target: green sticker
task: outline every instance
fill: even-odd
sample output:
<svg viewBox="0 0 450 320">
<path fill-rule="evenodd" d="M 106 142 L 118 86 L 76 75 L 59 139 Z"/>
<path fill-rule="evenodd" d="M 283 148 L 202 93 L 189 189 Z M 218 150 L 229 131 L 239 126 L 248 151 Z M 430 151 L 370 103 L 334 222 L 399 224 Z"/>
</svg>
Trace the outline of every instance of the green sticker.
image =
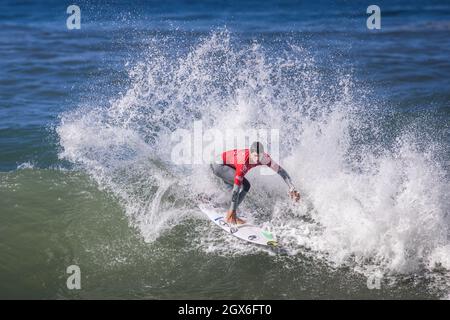
<svg viewBox="0 0 450 320">
<path fill-rule="evenodd" d="M 273 235 L 268 231 L 262 230 L 262 232 L 263 236 L 267 238 L 268 240 L 272 240 L 273 239 Z"/>
</svg>

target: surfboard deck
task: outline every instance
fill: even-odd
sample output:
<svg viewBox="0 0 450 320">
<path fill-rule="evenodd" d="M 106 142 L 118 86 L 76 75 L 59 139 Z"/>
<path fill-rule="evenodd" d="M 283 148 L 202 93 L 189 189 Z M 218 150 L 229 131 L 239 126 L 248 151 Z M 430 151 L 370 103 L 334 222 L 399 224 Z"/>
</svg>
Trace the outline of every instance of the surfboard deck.
<svg viewBox="0 0 450 320">
<path fill-rule="evenodd" d="M 278 243 L 275 235 L 269 231 L 263 229 L 257 226 L 250 223 L 246 223 L 241 225 L 230 224 L 225 221 L 224 218 L 223 210 L 215 207 L 209 204 L 200 204 L 199 207 L 202 212 L 206 214 L 206 216 L 218 226 L 227 232 L 236 237 L 242 240 L 255 244 L 265 246 L 277 247 Z"/>
</svg>

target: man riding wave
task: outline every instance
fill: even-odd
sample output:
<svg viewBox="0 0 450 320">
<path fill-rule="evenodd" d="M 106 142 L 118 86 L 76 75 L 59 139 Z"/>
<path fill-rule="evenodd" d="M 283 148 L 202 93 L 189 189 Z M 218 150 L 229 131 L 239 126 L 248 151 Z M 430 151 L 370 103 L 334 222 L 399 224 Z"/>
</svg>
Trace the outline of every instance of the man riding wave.
<svg viewBox="0 0 450 320">
<path fill-rule="evenodd" d="M 225 217 L 225 221 L 229 223 L 240 224 L 245 224 L 244 220 L 237 217 L 236 212 L 239 205 L 244 199 L 250 188 L 250 183 L 244 176 L 253 168 L 261 165 L 265 165 L 269 167 L 281 176 L 289 188 L 289 195 L 294 201 L 298 201 L 301 197 L 295 188 L 288 173 L 270 157 L 270 155 L 264 152 L 263 145 L 259 142 L 253 142 L 250 149 L 236 149 L 223 152 L 218 165 L 217 163 L 210 165 L 214 174 L 222 179 L 228 185 L 233 186 L 231 203 L 228 211 Z"/>
</svg>

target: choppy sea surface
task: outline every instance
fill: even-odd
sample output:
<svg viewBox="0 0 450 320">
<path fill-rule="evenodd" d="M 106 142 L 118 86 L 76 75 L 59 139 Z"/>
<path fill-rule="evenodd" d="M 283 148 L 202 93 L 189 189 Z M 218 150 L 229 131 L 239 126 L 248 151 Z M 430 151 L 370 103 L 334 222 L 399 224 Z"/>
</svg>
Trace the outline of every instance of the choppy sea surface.
<svg viewBox="0 0 450 320">
<path fill-rule="evenodd" d="M 73 299 L 85 298 L 268 299 L 444 299 L 450 296 L 449 182 L 450 178 L 450 4 L 446 1 L 377 1 L 381 11 L 381 30 L 367 30 L 367 6 L 355 1 L 166 1 L 112 1 L 104 4 L 76 1 L 81 10 L 81 30 L 67 30 L 66 1 L 4 1 L 0 3 L 0 298 Z M 192 130 L 195 122 L 201 120 L 205 130 L 276 129 L 280 137 L 280 160 L 305 198 L 299 206 L 288 202 L 283 181 L 275 176 L 260 176 L 256 170 L 247 176 L 253 186 L 241 209 L 276 232 L 286 251 L 276 252 L 244 243 L 223 233 L 202 215 L 197 206 L 200 194 L 226 202 L 230 192 L 211 175 L 206 164 L 178 166 L 171 161 L 171 136 L 176 129 Z M 76 264 L 81 270 L 81 290 L 68 290 L 66 268 Z"/>
</svg>

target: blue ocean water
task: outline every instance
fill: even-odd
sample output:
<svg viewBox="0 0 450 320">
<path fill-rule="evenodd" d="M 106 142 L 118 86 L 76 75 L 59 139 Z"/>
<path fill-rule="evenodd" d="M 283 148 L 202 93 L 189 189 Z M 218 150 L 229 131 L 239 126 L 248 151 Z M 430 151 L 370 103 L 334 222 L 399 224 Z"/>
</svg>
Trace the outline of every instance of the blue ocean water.
<svg viewBox="0 0 450 320">
<path fill-rule="evenodd" d="M 227 76 L 248 70 L 245 65 L 260 61 L 242 53 L 253 45 L 263 48 L 267 70 L 272 76 L 284 62 L 284 54 L 300 46 L 307 54 L 294 61 L 312 66 L 321 77 L 299 80 L 294 71 L 286 76 L 296 86 L 312 86 L 307 92 L 321 101 L 333 101 L 340 91 L 335 87 L 348 79 L 355 90 L 351 99 L 360 101 L 359 112 L 367 112 L 360 129 L 370 131 L 366 136 L 359 136 L 362 145 L 372 147 L 376 156 L 380 146 L 390 150 L 394 141 L 402 140 L 403 132 L 411 132 L 420 151 L 434 145 L 430 156 L 437 164 L 431 175 L 424 171 L 427 166 L 411 155 L 411 169 L 401 180 L 386 197 L 379 196 L 382 207 L 371 200 L 362 204 L 364 217 L 380 212 L 424 212 L 433 216 L 423 223 L 433 232 L 446 234 L 447 230 L 433 229 L 448 212 L 448 199 L 441 190 L 447 188 L 450 163 L 450 2 L 441 0 L 417 1 L 396 0 L 375 2 L 381 9 L 381 30 L 367 30 L 367 3 L 356 1 L 79 1 L 21 1 L 4 0 L 0 4 L 0 203 L 2 237 L 0 283 L 0 296 L 31 297 L 188 297 L 193 292 L 196 297 L 282 298 L 335 297 L 379 298 L 394 297 L 441 297 L 447 294 L 447 287 L 434 291 L 426 284 L 435 274 L 409 273 L 404 268 L 388 267 L 384 270 L 407 273 L 406 284 L 376 292 L 366 289 L 365 278 L 358 272 L 353 283 L 344 271 L 335 272 L 320 264 L 309 277 L 304 268 L 314 268 L 311 256 L 299 261 L 275 261 L 264 255 L 252 253 L 230 258 L 219 254 L 211 260 L 203 255 L 196 256 L 198 265 L 205 265 L 205 275 L 222 265 L 238 269 L 249 257 L 277 268 L 277 263 L 304 270 L 288 275 L 303 279 L 306 289 L 293 285 L 283 289 L 291 280 L 281 274 L 283 284 L 270 282 L 277 289 L 259 288 L 251 270 L 237 270 L 247 286 L 240 295 L 227 285 L 218 291 L 213 287 L 195 291 L 199 283 L 213 281 L 207 275 L 188 280 L 189 267 L 184 277 L 170 273 L 177 267 L 171 251 L 190 246 L 176 239 L 187 237 L 193 221 L 175 223 L 160 229 L 128 228 L 129 212 L 139 211 L 122 198 L 131 194 L 135 203 L 144 198 L 134 194 L 149 185 L 138 183 L 138 173 L 108 171 L 116 164 L 108 161 L 118 155 L 84 142 L 99 139 L 101 129 L 121 123 L 122 118 L 113 116 L 131 86 L 135 91 L 172 92 L 171 82 L 185 84 L 169 69 L 193 52 L 199 55 L 188 68 L 192 73 L 202 61 L 199 47 L 204 46 L 205 56 L 224 54 L 218 48 L 230 39 L 232 49 L 224 50 L 226 58 L 244 66 L 222 72 Z M 92 270 L 106 264 L 105 271 L 121 274 L 135 287 L 127 286 L 126 281 L 107 286 L 99 277 L 84 294 L 74 296 L 61 286 L 64 266 L 75 261 L 85 262 Z M 407 255 L 411 254 L 420 266 L 435 260 L 445 267 L 448 246 L 446 236 L 421 242 L 423 230 L 413 224 L 406 227 L 415 236 L 399 235 Z M 150 146 L 153 132 L 135 119 L 149 119 L 154 110 L 151 101 L 144 99 L 127 120 Z M 21 252 L 30 242 L 16 235 L 26 231 L 36 232 L 36 251 L 44 250 L 47 260 L 31 255 L 23 262 L 10 252 Z M 130 68 L 144 62 L 150 65 L 142 78 L 160 79 L 161 91 L 141 79 L 144 86 L 130 76 Z M 81 8 L 81 30 L 68 30 L 66 9 L 73 3 Z M 97 115 L 111 106 L 110 119 L 90 125 L 89 121 L 71 116 L 71 112 Z M 27 222 L 32 211 L 49 223 L 41 229 L 56 234 L 48 239 Z M 386 262 L 398 256 L 394 245 L 392 251 L 369 253 L 364 258 Z M 235 88 L 228 87 L 225 76 L 206 89 L 226 95 Z M 415 177 L 418 186 L 404 204 L 395 197 L 408 188 L 411 177 Z M 357 256 L 362 251 L 358 249 L 328 248 L 334 264 L 342 252 Z M 439 188 L 419 197 L 422 176 L 429 183 L 439 176 L 435 183 Z M 128 240 L 121 242 L 106 230 L 88 229 L 101 222 L 123 235 Z M 385 225 L 376 224 L 372 219 L 378 235 L 395 238 L 402 229 L 384 231 Z M 113 242 L 111 254 L 100 255 L 99 261 L 88 263 L 92 256 L 84 252 L 99 252 Z M 26 278 L 26 271 L 33 263 L 40 266 L 39 281 Z M 292 91 L 285 92 L 281 84 L 275 84 L 272 98 L 276 101 Z M 149 265 L 160 271 L 167 262 L 171 267 L 160 277 L 145 268 Z M 331 282 L 321 290 L 316 289 L 316 278 Z M 306 158 L 302 162 L 321 165 L 321 158 Z M 176 99 L 169 95 L 160 105 L 170 106 Z M 186 253 L 179 261 L 189 264 L 192 258 Z M 149 122 L 148 127 L 164 126 L 164 119 L 157 123 Z M 322 201 L 319 196 L 311 196 L 319 208 Z M 393 155 L 394 160 L 406 153 L 403 149 Z M 145 232 L 164 235 L 155 240 Z M 195 102 L 189 107 L 201 114 L 206 110 L 196 109 Z M 176 197 L 167 197 L 167 203 L 177 203 Z M 166 219 L 153 221 L 157 225 L 165 225 Z M 309 239 L 311 250 L 319 241 Z M 99 220 L 83 224 L 97 214 Z M 391 190 L 382 180 L 380 189 Z M 81 235 L 92 232 L 85 243 Z M 266 85 L 257 78 L 255 87 Z M 249 288 L 256 289 L 261 295 L 253 295 Z M 391 198 L 402 206 L 388 204 Z M 59 274 L 55 279 L 47 268 Z M 75 221 L 75 227 L 69 227 L 68 221 Z M 70 140 L 79 133 L 81 140 Z M 306 57 L 313 57 L 314 63 L 306 61 Z M 65 176 L 62 171 L 68 169 L 71 173 Z M 193 89 L 186 84 L 185 92 Z M 395 219 L 386 218 L 391 225 Z M 65 205 L 57 203 L 61 197 Z M 437 205 L 429 210 L 431 202 Z M 182 285 L 189 289 L 179 291 Z"/>
<path fill-rule="evenodd" d="M 2 83 L 0 127 L 2 131 L 0 169 L 5 170 L 15 169 L 19 163 L 31 161 L 42 167 L 48 167 L 56 162 L 54 140 L 47 128 L 57 121 L 58 114 L 77 105 L 85 97 L 91 95 L 95 85 L 95 94 L 106 98 L 119 89 L 113 85 L 125 76 L 123 65 L 140 50 L 149 34 L 171 34 L 189 42 L 218 28 L 225 27 L 234 35 L 243 39 L 256 39 L 263 42 L 270 42 L 274 39 L 301 39 L 302 43 L 312 47 L 326 61 L 322 68 L 348 68 L 354 71 L 357 77 L 391 105 L 402 112 L 413 113 L 432 109 L 442 113 L 443 117 L 448 117 L 450 82 L 448 75 L 450 42 L 449 31 L 450 6 L 444 1 L 378 1 L 382 12 L 382 30 L 368 30 L 366 26 L 366 6 L 352 1 L 184 1 L 146 1 L 95 3 L 83 0 L 78 3 L 82 11 L 82 30 L 67 30 L 66 25 L 68 3 L 58 1 L 2 1 L 0 19 L 2 27 L 0 31 Z M 327 60 L 331 55 L 333 61 Z"/>
</svg>

